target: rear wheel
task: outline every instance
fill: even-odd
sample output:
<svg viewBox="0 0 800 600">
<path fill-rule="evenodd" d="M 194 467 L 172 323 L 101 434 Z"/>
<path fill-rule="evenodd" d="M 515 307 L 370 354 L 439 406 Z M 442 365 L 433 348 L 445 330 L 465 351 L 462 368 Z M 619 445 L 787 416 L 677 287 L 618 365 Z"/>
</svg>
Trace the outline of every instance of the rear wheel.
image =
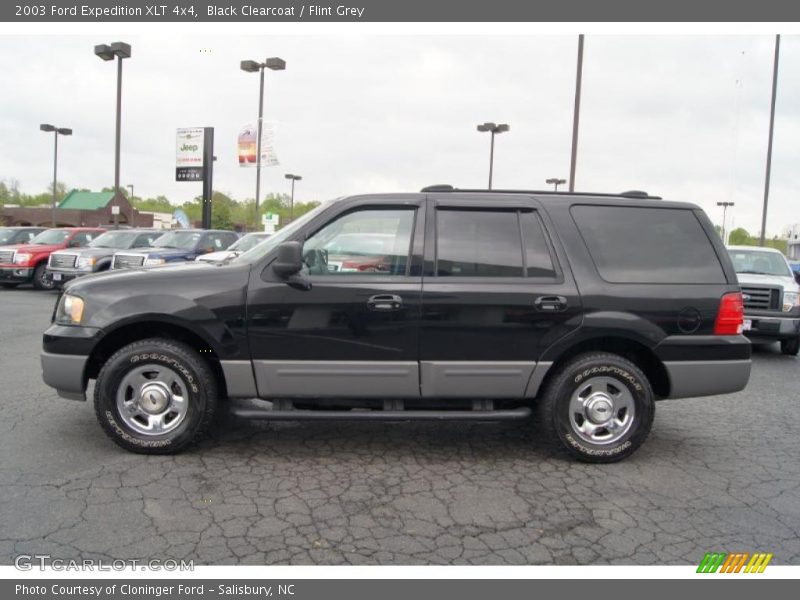
<svg viewBox="0 0 800 600">
<path fill-rule="evenodd" d="M 153 338 L 129 344 L 118 351 L 105 364 L 98 375 L 94 395 L 94 404 L 97 417 L 106 434 L 118 445 L 133 452 L 149 454 L 165 454 L 178 452 L 204 435 L 213 421 L 217 403 L 217 385 L 213 374 L 206 362 L 190 346 L 167 339 Z"/>
<path fill-rule="evenodd" d="M 41 263 L 35 268 L 32 282 L 35 289 L 40 290 L 51 290 L 55 288 L 55 282 L 51 279 L 46 278 L 46 263 Z"/>
<path fill-rule="evenodd" d="M 617 354 L 599 352 L 579 355 L 561 367 L 548 383 L 538 404 L 539 414 L 548 436 L 564 445 L 568 452 L 582 461 L 597 463 L 616 462 L 632 454 L 645 440 L 652 426 L 655 410 L 652 388 L 647 378 L 637 366 Z"/>
<path fill-rule="evenodd" d="M 780 344 L 781 354 L 795 356 L 800 352 L 800 337 L 796 337 L 794 338 L 781 340 Z"/>
</svg>

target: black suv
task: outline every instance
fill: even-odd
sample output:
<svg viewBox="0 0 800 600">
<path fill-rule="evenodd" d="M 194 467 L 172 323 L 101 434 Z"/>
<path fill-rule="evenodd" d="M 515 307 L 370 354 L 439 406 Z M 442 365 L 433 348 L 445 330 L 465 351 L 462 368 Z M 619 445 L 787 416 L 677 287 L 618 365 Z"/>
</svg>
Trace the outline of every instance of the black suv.
<svg viewBox="0 0 800 600">
<path fill-rule="evenodd" d="M 243 418 L 282 420 L 323 419 L 376 420 L 458 419 L 480 421 L 527 418 L 536 409 L 543 430 L 576 457 L 591 462 L 612 462 L 628 456 L 645 441 L 654 419 L 655 400 L 723 394 L 743 390 L 750 374 L 750 342 L 742 335 L 743 301 L 730 258 L 703 210 L 692 204 L 662 201 L 639 192 L 616 195 L 456 190 L 436 185 L 417 194 L 355 196 L 323 204 L 246 253 L 226 263 L 124 270 L 71 282 L 59 298 L 51 327 L 44 333 L 43 379 L 64 397 L 84 400 L 88 380 L 94 379 L 94 406 L 103 429 L 118 445 L 139 453 L 177 452 L 206 432 L 222 399 L 257 398 L 262 401 L 232 402 L 231 412 Z M 362 235 L 381 239 L 379 244 L 356 243 Z M 370 268 L 340 269 L 347 261 Z"/>
</svg>

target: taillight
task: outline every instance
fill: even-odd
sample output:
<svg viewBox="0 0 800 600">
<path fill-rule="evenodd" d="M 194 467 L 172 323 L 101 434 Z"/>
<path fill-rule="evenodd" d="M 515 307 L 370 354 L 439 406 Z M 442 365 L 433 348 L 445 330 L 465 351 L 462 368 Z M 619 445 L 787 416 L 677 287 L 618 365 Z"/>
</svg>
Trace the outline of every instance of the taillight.
<svg viewBox="0 0 800 600">
<path fill-rule="evenodd" d="M 741 334 L 743 329 L 744 313 L 743 298 L 741 292 L 731 292 L 722 296 L 719 306 L 714 328 L 714 335 L 736 335 Z"/>
</svg>

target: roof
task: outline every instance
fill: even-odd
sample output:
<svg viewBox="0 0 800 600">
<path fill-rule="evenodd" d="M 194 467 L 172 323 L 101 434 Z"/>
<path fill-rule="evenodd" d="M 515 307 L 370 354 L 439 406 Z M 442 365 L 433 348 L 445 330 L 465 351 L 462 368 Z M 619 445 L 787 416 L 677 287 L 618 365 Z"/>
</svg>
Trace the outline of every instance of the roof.
<svg viewBox="0 0 800 600">
<path fill-rule="evenodd" d="M 725 247 L 730 250 L 739 250 L 762 251 L 774 253 L 784 255 L 780 250 L 770 247 L 762 246 L 736 245 L 729 245 Z"/>
<path fill-rule="evenodd" d="M 58 208 L 67 209 L 90 210 L 95 210 L 105 208 L 114 197 L 114 192 L 86 192 L 72 189 L 59 203 Z"/>
<path fill-rule="evenodd" d="M 438 184 L 425 187 L 420 192 L 460 192 L 473 193 L 502 194 L 527 194 L 561 196 L 582 196 L 617 197 L 639 199 L 662 199 L 658 196 L 651 196 L 647 192 L 639 190 L 630 190 L 619 193 L 572 192 L 567 191 L 539 190 L 495 189 L 468 189 L 456 188 L 448 184 Z"/>
</svg>

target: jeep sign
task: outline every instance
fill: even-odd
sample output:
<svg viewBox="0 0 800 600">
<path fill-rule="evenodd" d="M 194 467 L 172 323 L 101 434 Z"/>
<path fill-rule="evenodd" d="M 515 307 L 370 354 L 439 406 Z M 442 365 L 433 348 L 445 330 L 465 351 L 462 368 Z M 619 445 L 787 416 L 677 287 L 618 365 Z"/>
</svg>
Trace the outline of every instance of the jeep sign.
<svg viewBox="0 0 800 600">
<path fill-rule="evenodd" d="M 176 181 L 202 181 L 203 177 L 203 164 L 204 132 L 204 128 L 182 128 L 177 130 L 176 143 Z"/>
</svg>

